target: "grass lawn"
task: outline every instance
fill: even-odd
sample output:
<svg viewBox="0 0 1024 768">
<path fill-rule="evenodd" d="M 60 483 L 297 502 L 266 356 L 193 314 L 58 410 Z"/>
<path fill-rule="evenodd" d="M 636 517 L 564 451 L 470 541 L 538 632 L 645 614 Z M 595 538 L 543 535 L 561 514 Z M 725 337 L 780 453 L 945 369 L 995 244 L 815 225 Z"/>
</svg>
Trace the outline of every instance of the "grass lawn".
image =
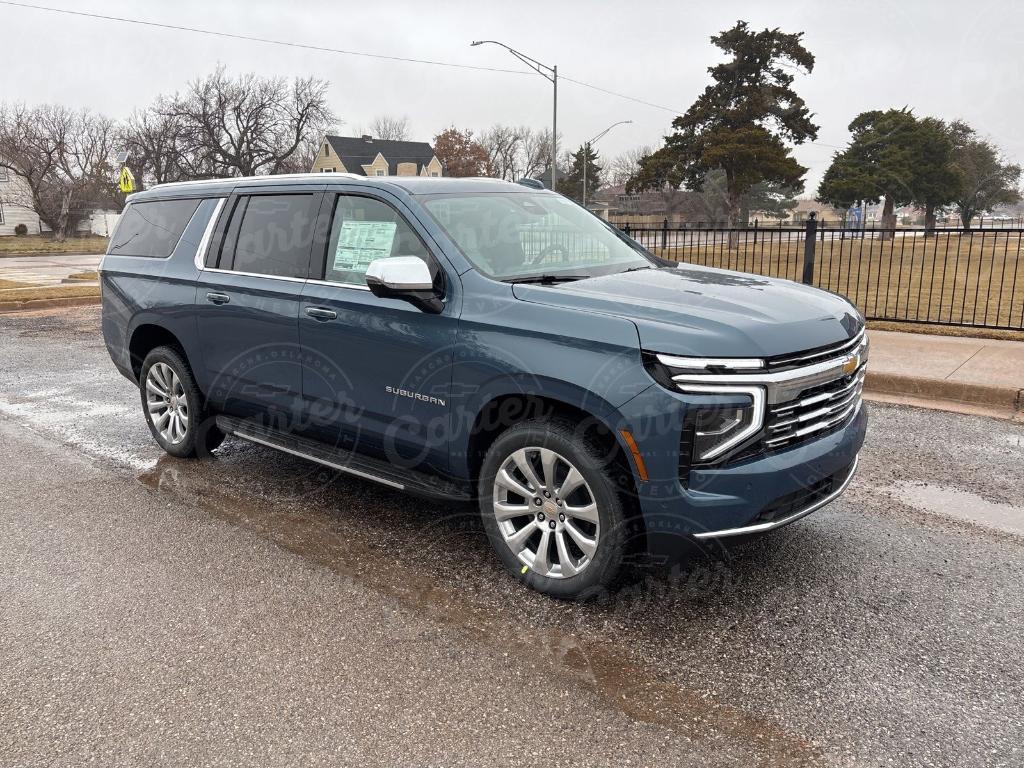
<svg viewBox="0 0 1024 768">
<path fill-rule="evenodd" d="M 11 281 L 0 281 L 0 304 L 8 302 L 24 302 L 33 300 L 78 297 L 86 297 L 99 296 L 99 286 L 62 285 L 56 286 L 34 286 L 28 283 L 15 283 Z"/>
<path fill-rule="evenodd" d="M 9 280 L 4 279 L 0 279 L 0 290 L 15 288 L 24 288 L 33 286 L 35 284 Z"/>
<path fill-rule="evenodd" d="M 85 271 L 71 274 L 66 278 L 69 280 L 92 281 L 98 280 L 98 272 L 94 270 Z"/>
<path fill-rule="evenodd" d="M 824 239 L 816 242 L 814 285 L 848 296 L 867 317 L 882 320 L 946 322 L 969 326 L 1005 326 L 1024 329 L 1024 261 L 1022 234 L 1015 232 L 986 231 L 984 235 L 940 234 L 934 237 L 899 237 L 886 241 L 874 239 L 841 239 L 839 233 L 826 231 Z M 653 250 L 656 254 L 673 260 L 799 280 L 803 269 L 803 236 L 791 238 L 764 236 L 755 244 L 750 237 L 731 250 L 724 241 L 706 242 L 691 241 Z"/>
<path fill-rule="evenodd" d="M 0 237 L 0 255 L 60 254 L 64 253 L 87 254 L 100 254 L 106 251 L 108 239 L 100 236 L 70 237 L 62 242 L 55 241 L 48 235 L 29 235 L 27 236 L 6 236 Z"/>
</svg>

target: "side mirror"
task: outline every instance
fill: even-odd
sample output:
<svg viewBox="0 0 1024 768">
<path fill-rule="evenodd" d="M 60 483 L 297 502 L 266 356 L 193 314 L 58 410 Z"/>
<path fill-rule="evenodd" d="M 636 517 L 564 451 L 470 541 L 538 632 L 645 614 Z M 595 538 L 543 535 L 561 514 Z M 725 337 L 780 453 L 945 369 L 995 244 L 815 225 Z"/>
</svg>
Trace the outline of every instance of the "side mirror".
<svg viewBox="0 0 1024 768">
<path fill-rule="evenodd" d="M 374 295 L 383 298 L 397 298 L 406 300 L 426 312 L 439 313 L 443 310 L 442 293 L 436 288 L 428 265 L 417 256 L 398 256 L 378 259 L 370 263 L 365 274 L 366 284 Z"/>
</svg>

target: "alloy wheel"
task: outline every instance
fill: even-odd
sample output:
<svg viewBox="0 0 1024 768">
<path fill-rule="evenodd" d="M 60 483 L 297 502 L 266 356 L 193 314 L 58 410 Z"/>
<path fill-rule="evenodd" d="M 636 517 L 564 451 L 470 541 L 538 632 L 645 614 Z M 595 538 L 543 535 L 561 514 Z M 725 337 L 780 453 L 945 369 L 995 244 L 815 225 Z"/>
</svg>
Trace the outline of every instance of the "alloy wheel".
<svg viewBox="0 0 1024 768">
<path fill-rule="evenodd" d="M 157 362 L 150 367 L 146 380 L 146 399 L 149 416 L 155 429 L 164 440 L 172 444 L 178 444 L 184 440 L 187 432 L 189 420 L 188 403 L 181 380 L 170 365 L 163 362 Z"/>
<path fill-rule="evenodd" d="M 523 565 L 537 574 L 557 579 L 575 576 L 592 562 L 598 547 L 600 527 L 596 498 L 582 475 L 570 461 L 552 450 L 541 447 L 527 447 L 514 452 L 501 463 L 494 480 L 493 495 L 493 512 L 504 542 Z"/>
</svg>

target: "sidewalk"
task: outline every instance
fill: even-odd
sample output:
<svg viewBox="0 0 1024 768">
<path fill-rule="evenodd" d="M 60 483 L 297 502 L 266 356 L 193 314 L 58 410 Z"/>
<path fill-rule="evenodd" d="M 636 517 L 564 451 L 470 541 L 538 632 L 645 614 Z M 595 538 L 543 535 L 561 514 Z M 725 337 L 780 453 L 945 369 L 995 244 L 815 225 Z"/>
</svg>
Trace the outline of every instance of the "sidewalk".
<svg viewBox="0 0 1024 768">
<path fill-rule="evenodd" d="M 59 285 L 69 274 L 95 270 L 102 258 L 102 254 L 52 254 L 54 255 L 9 257 L 0 260 L 0 279 L 39 285 Z M 96 281 L 80 283 L 84 285 L 96 285 Z"/>
<path fill-rule="evenodd" d="M 976 339 L 871 330 L 869 334 L 871 342 L 865 396 L 872 399 L 1024 420 L 1024 342 Z"/>
</svg>

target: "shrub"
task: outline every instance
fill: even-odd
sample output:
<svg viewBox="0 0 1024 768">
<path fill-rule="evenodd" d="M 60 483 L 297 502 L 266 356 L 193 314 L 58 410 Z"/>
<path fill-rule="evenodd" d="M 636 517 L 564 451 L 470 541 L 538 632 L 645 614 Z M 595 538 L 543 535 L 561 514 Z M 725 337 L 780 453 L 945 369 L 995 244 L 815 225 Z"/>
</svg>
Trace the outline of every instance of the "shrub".
<svg viewBox="0 0 1024 768">
<path fill-rule="evenodd" d="M 14 231 L 15 236 L 27 236 L 28 232 L 27 226 L 23 223 L 20 223 L 15 226 Z"/>
</svg>

